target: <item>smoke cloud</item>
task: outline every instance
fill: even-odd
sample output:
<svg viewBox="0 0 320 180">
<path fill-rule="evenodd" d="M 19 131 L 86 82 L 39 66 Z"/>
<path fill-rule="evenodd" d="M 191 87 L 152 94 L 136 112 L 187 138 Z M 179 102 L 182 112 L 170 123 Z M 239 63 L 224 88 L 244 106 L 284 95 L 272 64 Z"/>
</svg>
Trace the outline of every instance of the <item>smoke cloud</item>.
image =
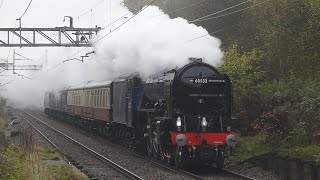
<svg viewBox="0 0 320 180">
<path fill-rule="evenodd" d="M 51 91 L 82 84 L 90 80 L 112 80 L 121 75 L 126 75 L 137 72 L 143 77 L 147 77 L 162 70 L 180 67 L 188 63 L 188 58 L 191 57 L 203 58 L 205 62 L 217 67 L 223 64 L 223 53 L 220 49 L 221 44 L 220 40 L 209 35 L 193 41 L 189 41 L 194 38 L 208 33 L 204 28 L 188 23 L 185 19 L 179 18 L 171 19 L 160 11 L 158 7 L 150 6 L 116 30 L 110 34 L 110 29 L 107 28 L 98 34 L 92 42 L 98 41 L 94 46 L 95 54 L 91 54 L 83 63 L 79 61 L 72 61 L 66 62 L 59 66 L 48 72 L 47 71 L 61 61 L 61 57 L 66 56 L 70 56 L 70 52 L 74 52 L 78 49 L 58 49 L 53 52 L 49 49 L 48 62 L 47 66 L 43 70 L 44 74 L 32 80 L 27 79 L 14 81 L 12 84 L 5 86 L 6 90 L 1 94 L 5 94 L 11 104 L 15 106 L 24 107 L 43 108 L 43 99 L 45 91 Z M 126 8 L 121 6 L 119 2 L 114 13 L 119 17 L 129 11 Z M 111 28 L 114 29 L 134 15 L 130 14 L 125 18 L 121 19 L 117 24 L 113 24 Z M 39 75 L 25 72 L 25 76 L 35 77 Z M 92 51 L 89 47 L 84 53 Z M 78 57 L 83 54 L 79 53 Z"/>
</svg>

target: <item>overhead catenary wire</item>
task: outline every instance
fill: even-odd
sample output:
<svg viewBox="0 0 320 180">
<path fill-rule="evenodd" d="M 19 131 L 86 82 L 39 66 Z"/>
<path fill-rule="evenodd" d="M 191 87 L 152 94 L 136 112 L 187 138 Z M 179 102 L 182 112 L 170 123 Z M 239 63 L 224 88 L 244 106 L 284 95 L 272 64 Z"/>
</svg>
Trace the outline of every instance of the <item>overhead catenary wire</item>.
<svg viewBox="0 0 320 180">
<path fill-rule="evenodd" d="M 189 21 L 190 22 L 195 22 L 204 18 L 211 17 L 209 16 L 215 15 L 217 14 L 228 10 L 242 5 L 252 1 L 253 0 L 247 0 L 247 1 L 237 4 L 221 10 L 210 14 L 196 19 Z"/>
<path fill-rule="evenodd" d="M 112 33 L 118 29 L 140 13 L 151 5 L 158 0 L 154 0 L 146 6 L 137 13 L 131 17 L 126 21 L 118 26 L 113 30 L 109 33 L 105 35 L 104 36 L 93 43 L 94 44 L 98 43 L 100 41 L 111 34 Z M 60 62 L 53 67 L 44 72 L 41 73 L 31 78 L 29 78 L 27 79 L 33 80 L 38 78 L 44 75 L 57 68 L 63 64 L 63 62 Z M 129 12 L 122 16 L 116 20 L 114 22 L 110 23 L 110 25 L 118 21 L 130 13 L 131 13 L 130 10 Z M 85 48 L 79 51 L 70 57 L 68 59 L 72 58 L 81 52 L 88 48 L 88 47 Z M 1 87 L 10 83 L 14 81 L 14 80 L 11 81 L 6 83 L 0 86 Z M 32 1 L 33 0 L 31 0 L 29 4 L 27 9 L 26 10 L 28 9 Z M 103 28 L 105 28 L 109 26 L 108 24 L 107 26 Z M 147 0 L 143 1 L 146 2 Z M 25 14 L 24 12 L 23 16 Z M 91 12 L 91 9 L 90 10 Z"/>
<path fill-rule="evenodd" d="M 141 11 L 136 14 L 128 19 L 128 20 L 123 23 L 117 27 L 111 32 L 108 34 L 107 34 L 93 43 L 94 44 L 98 43 L 100 41 L 109 35 L 113 32 L 115 31 L 129 21 L 145 9 L 154 3 L 157 0 L 153 0 L 155 1 L 152 1 L 149 5 L 142 9 L 141 10 Z M 30 79 L 35 79 L 53 70 L 62 65 L 62 63 L 60 63 L 55 66 L 44 72 L 36 76 Z M 86 48 L 82 50 L 71 56 L 72 57 L 73 57 L 81 52 L 86 49 L 88 48 Z M 120 19 L 124 17 L 125 15 L 118 19 L 118 20 Z M 212 33 L 218 33 L 216 32 L 218 31 L 214 32 Z M 126 14 L 126 15 L 130 13 L 130 12 Z M 115 21 L 114 22 L 118 21 L 117 20 Z M 186 6 L 185 8 L 187 8 Z"/>
<path fill-rule="evenodd" d="M 33 0 L 30 0 L 30 1 L 27 7 L 24 12 L 19 18 L 20 19 L 25 15 L 29 8 Z"/>
<path fill-rule="evenodd" d="M 45 71 L 40 73 L 41 74 L 38 74 L 30 78 L 30 80 L 33 80 L 38 78 L 44 75 L 57 68 L 63 64 L 63 62 L 61 62 L 57 64 L 51 68 Z"/>
<path fill-rule="evenodd" d="M 102 28 L 102 30 L 103 30 L 115 23 L 127 16 L 127 15 L 131 13 L 131 11 L 128 11 L 128 12 L 118 18 L 112 22 L 111 22 L 111 18 L 110 20 L 111 23 L 107 25 Z M 140 6 L 135 6 L 137 7 L 133 9 L 136 10 L 140 9 Z M 142 4 L 146 2 L 147 1 L 149 0 L 146 0 L 142 2 Z M 155 2 L 151 3 L 150 5 L 154 3 Z M 111 15 L 109 16 L 111 17 Z M 142 9 L 141 10 L 142 12 Z"/>
<path fill-rule="evenodd" d="M 123 23 L 117 27 L 111 32 L 107 34 L 93 43 L 94 44 L 98 43 L 100 41 L 118 29 L 129 21 L 133 18 L 135 17 L 141 12 L 151 5 L 158 0 L 154 0 L 146 6 L 140 11 L 136 14 Z M 40 77 L 49 72 L 57 68 L 63 64 L 63 62 L 61 62 L 59 63 L 53 67 L 46 71 L 41 73 L 41 74 L 38 75 L 31 78 L 29 79 L 33 80 Z M 85 48 L 79 51 L 70 57 L 68 59 L 72 58 L 81 52 L 88 48 L 88 47 Z"/>
<path fill-rule="evenodd" d="M 158 0 L 154 0 L 138 12 L 131 17 L 129 18 L 124 22 L 118 26 L 109 33 L 103 36 L 101 37 L 103 38 L 101 38 L 96 41 L 92 43 L 93 45 L 97 43 L 103 39 L 108 36 L 115 31 L 131 20 L 143 11 L 150 6 L 155 2 Z"/>
<path fill-rule="evenodd" d="M 34 60 L 27 57 L 15 52 L 15 54 L 24 58 L 26 58 L 22 60 L 30 60 L 30 61 Z M 17 60 L 16 58 L 15 60 Z"/>
<path fill-rule="evenodd" d="M 129 11 L 123 15 L 115 20 L 109 24 L 103 27 L 102 30 L 103 30 L 109 27 L 113 24 L 117 22 L 125 17 L 132 12 Z M 136 14 L 129 19 L 125 22 L 120 25 L 121 26 L 131 19 L 131 18 L 135 17 L 135 16 L 146 8 L 153 4 L 153 3 L 158 0 L 154 0 L 154 1 L 148 4 L 148 6 L 147 6 L 143 9 L 142 9 Z M 86 47 L 82 49 L 71 56 L 70 55 L 69 59 L 72 58 L 81 52 L 82 52 L 90 47 Z M 102 36 L 102 40 L 104 38 L 108 35 L 112 33 L 113 32 L 110 28 L 110 33 L 106 35 L 103 38 Z M 146 2 L 147 1 L 149 0 L 146 0 L 142 2 L 142 4 Z M 137 10 L 140 6 L 138 8 L 138 6 L 133 10 Z M 119 28 L 119 26 L 115 29 L 113 30 L 115 30 Z M 93 43 L 91 44 L 93 44 L 97 43 L 95 42 Z M 101 39 L 97 40 L 100 41 Z"/>
<path fill-rule="evenodd" d="M 155 0 L 153 1 L 142 9 L 138 13 L 131 17 L 126 21 L 117 27 L 109 33 L 105 35 L 101 38 L 91 44 L 95 44 L 97 43 L 103 39 L 108 36 L 113 32 L 122 26 L 133 18 L 145 9 L 151 5 L 158 0 Z M 225 30 L 235 26 L 238 25 L 238 24 L 234 25 L 233 25 L 226 28 L 220 29 L 220 30 L 209 33 L 206 34 L 189 40 L 190 41 L 192 41 L 206 36 L 211 34 L 211 35 L 216 33 L 221 32 Z M 63 64 L 61 63 L 58 64 L 52 68 L 46 71 L 35 77 L 31 78 L 32 80 L 37 78 L 53 70 Z M 88 47 L 85 48 L 79 51 L 70 57 L 69 59 L 75 56 L 81 52 L 88 48 Z M 129 12 L 119 18 L 113 22 L 111 23 L 114 23 L 118 21 L 130 13 L 132 12 Z M 104 29 L 111 25 L 108 25 L 103 28 Z M 229 10 L 231 8 L 230 6 Z M 266 0 L 269 1 L 271 0 Z M 252 0 L 248 0 L 250 1 Z"/>
<path fill-rule="evenodd" d="M 135 17 L 141 12 L 147 8 L 155 2 L 158 0 L 154 0 L 146 6 L 137 13 L 118 26 L 115 29 L 111 30 L 111 32 L 105 35 L 101 38 L 91 44 L 93 45 L 97 43 L 103 39 L 108 36 L 115 31 L 125 24 L 133 18 Z M 102 28 L 102 30 L 108 27 L 112 24 L 113 24 L 121 19 L 127 15 L 131 13 L 130 10 L 129 12 L 120 17 L 114 21 L 110 24 Z M 81 52 L 82 52 L 90 47 L 86 47 L 82 49 L 76 53 L 69 57 L 70 58 L 72 58 Z M 143 3 L 147 1 L 148 0 L 145 0 Z"/>
<path fill-rule="evenodd" d="M 235 11 L 225 14 L 221 15 L 208 18 L 204 19 L 195 20 L 191 21 L 188 22 L 190 23 L 204 21 L 210 20 L 212 19 L 216 19 L 230 15 L 241 12 L 254 7 L 265 3 L 270 1 L 271 0 L 266 0 L 262 2 L 261 2 L 245 8 Z"/>
<path fill-rule="evenodd" d="M 100 1 L 88 10 L 83 13 L 77 17 L 76 18 L 78 19 L 87 14 L 90 12 L 92 12 L 92 10 L 102 3 L 102 2 L 106 0 L 102 0 Z"/>
<path fill-rule="evenodd" d="M 236 26 L 240 25 L 240 23 L 236 23 L 236 24 L 226 27 L 216 31 L 212 32 L 196 37 L 189 40 L 187 41 L 189 42 L 202 38 L 206 36 L 215 34 L 219 32 L 221 32 Z M 267 0 L 265 1 L 264 1 L 254 5 L 247 8 L 246 9 L 251 8 L 253 7 L 267 2 L 271 0 Z M 242 9 L 242 11 L 245 10 L 245 9 Z"/>
<path fill-rule="evenodd" d="M 205 34 L 194 38 L 187 41 L 189 42 L 202 38 L 206 36 L 215 34 L 226 30 L 239 25 L 239 23 L 233 25 L 220 29 L 221 30 L 216 30 L 216 31 Z"/>
<path fill-rule="evenodd" d="M 172 11 L 166 12 L 166 14 L 162 14 L 153 16 L 151 17 L 156 17 L 165 15 L 173 13 L 186 9 L 194 6 L 205 2 L 209 0 L 202 0 L 204 1 L 197 2 L 183 7 Z"/>
<path fill-rule="evenodd" d="M 0 87 L 2 87 L 9 84 L 14 81 L 16 80 L 11 80 L 3 84 L 0 84 Z"/>
</svg>

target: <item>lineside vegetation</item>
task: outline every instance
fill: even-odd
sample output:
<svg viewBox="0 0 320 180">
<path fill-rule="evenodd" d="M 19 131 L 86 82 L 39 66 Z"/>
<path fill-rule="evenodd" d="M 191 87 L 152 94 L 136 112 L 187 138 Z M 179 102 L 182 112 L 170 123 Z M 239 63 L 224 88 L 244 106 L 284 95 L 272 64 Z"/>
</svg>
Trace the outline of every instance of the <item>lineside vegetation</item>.
<svg viewBox="0 0 320 180">
<path fill-rule="evenodd" d="M 258 8 L 253 8 L 243 12 L 239 18 L 240 24 L 235 34 L 229 35 L 230 44 L 225 44 L 225 63 L 220 69 L 231 76 L 234 86 L 234 99 L 235 105 L 234 109 L 237 116 L 247 123 L 247 128 L 241 132 L 242 136 L 250 136 L 242 138 L 243 142 L 252 142 L 242 144 L 239 151 L 242 158 L 247 158 L 269 150 L 279 151 L 284 155 L 296 156 L 320 162 L 320 55 L 319 51 L 320 27 L 320 0 L 278 0 L 269 2 Z M 261 1 L 253 1 L 257 3 Z"/>
<path fill-rule="evenodd" d="M 88 179 L 88 177 L 75 168 L 69 165 L 56 166 L 46 165 L 43 162 L 43 160 L 61 160 L 63 159 L 61 155 L 55 151 L 41 148 L 37 146 L 32 133 L 29 133 L 29 131 L 23 130 L 20 132 L 22 137 L 21 136 L 22 143 L 18 146 L 10 145 L 9 140 L 6 136 L 8 129 L 7 117 L 8 119 L 6 107 L 1 107 L 0 112 L 1 112 L 0 123 L 0 179 L 13 179 L 11 180 L 20 179 L 46 179 L 50 180 L 56 179 L 67 180 L 71 179 L 78 180 L 84 180 Z"/>
</svg>

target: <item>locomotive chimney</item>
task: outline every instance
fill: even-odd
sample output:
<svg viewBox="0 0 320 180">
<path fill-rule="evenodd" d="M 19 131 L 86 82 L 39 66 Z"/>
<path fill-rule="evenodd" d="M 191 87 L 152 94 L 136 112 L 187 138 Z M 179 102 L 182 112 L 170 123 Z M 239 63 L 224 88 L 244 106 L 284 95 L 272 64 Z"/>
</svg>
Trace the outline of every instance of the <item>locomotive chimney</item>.
<svg viewBox="0 0 320 180">
<path fill-rule="evenodd" d="M 189 62 L 197 62 L 202 63 L 202 58 L 200 58 L 190 57 L 189 60 Z"/>
</svg>

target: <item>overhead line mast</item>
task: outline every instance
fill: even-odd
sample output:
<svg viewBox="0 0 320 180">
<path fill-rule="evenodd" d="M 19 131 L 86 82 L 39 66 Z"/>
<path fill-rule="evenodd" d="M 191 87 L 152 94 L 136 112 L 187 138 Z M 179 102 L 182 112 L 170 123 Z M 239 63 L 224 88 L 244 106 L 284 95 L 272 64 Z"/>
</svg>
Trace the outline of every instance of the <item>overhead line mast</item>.
<svg viewBox="0 0 320 180">
<path fill-rule="evenodd" d="M 0 32 L 4 32 L 7 36 L 7 40 L 1 39 L 0 37 L 0 47 L 51 47 L 55 46 L 62 47 L 90 47 L 92 46 L 91 42 L 93 33 L 97 34 L 101 29 L 100 27 L 92 28 L 85 28 L 63 27 L 58 27 L 54 28 L 0 28 Z M 20 39 L 20 43 L 16 43 L 10 42 L 10 36 L 16 36 Z M 47 40 L 47 42 L 41 42 L 35 37 L 39 36 Z M 58 39 L 49 34 L 48 32 L 52 32 L 57 33 Z M 32 38 L 24 36 L 22 32 L 26 34 L 32 34 Z M 68 39 L 67 42 L 63 42 L 63 38 Z M 21 33 L 16 33 L 19 32 Z"/>
</svg>

